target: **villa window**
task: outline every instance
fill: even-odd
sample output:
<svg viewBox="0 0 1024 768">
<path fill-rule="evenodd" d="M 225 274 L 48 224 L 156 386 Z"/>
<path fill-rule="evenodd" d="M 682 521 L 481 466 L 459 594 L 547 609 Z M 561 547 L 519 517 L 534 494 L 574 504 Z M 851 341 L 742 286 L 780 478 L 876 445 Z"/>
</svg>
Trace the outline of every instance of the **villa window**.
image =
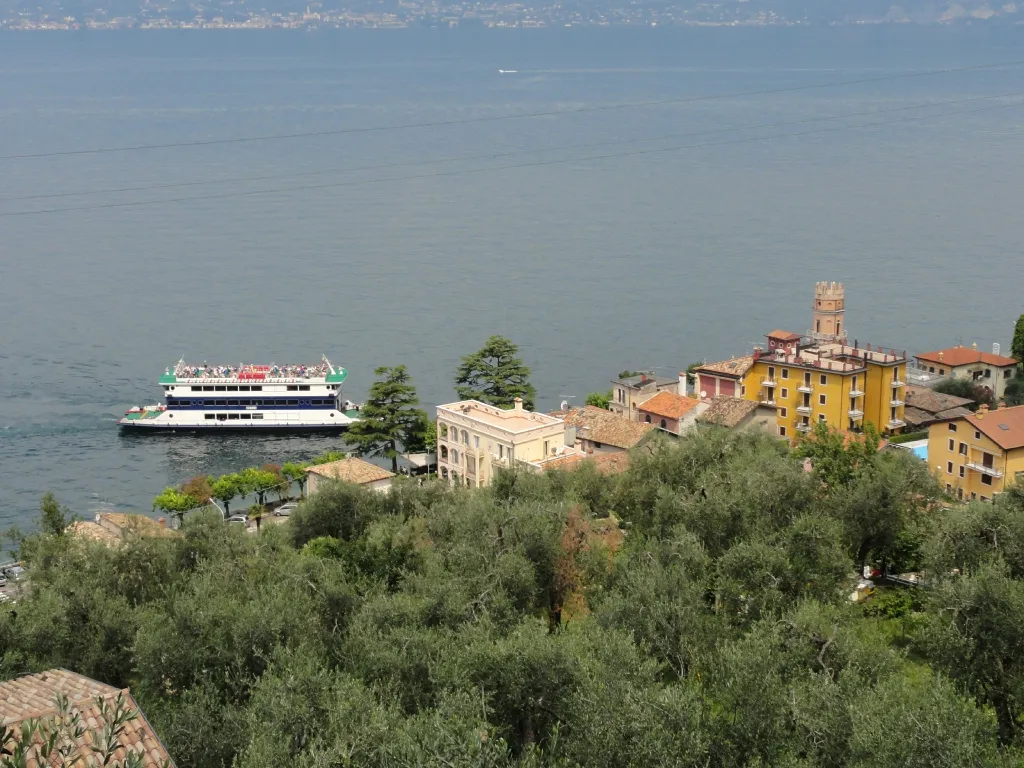
<svg viewBox="0 0 1024 768">
<path fill-rule="evenodd" d="M 946 470 L 947 474 L 952 474 L 953 472 L 953 462 L 947 462 L 947 466 Z"/>
<path fill-rule="evenodd" d="M 966 443 L 961 442 L 959 445 L 959 453 L 965 456 L 968 454 L 968 447 Z"/>
<path fill-rule="evenodd" d="M 974 436 L 976 440 L 980 440 L 981 439 L 981 435 L 980 431 L 975 430 Z"/>
<path fill-rule="evenodd" d="M 442 439 L 448 439 L 448 428 L 446 424 L 440 424 L 440 432 Z"/>
<path fill-rule="evenodd" d="M 789 377 L 789 369 L 785 368 L 781 369 L 781 374 L 783 379 L 788 379 Z"/>
<path fill-rule="evenodd" d="M 948 441 L 948 450 L 951 452 L 955 451 L 955 440 L 951 438 Z"/>
<path fill-rule="evenodd" d="M 786 436 L 787 432 L 787 430 L 785 426 L 779 426 L 778 428 L 778 432 L 779 436 L 784 437 Z"/>
<path fill-rule="evenodd" d="M 828 383 L 827 375 L 822 374 L 820 377 L 820 384 L 824 386 Z"/>
<path fill-rule="evenodd" d="M 480 437 L 475 435 L 474 438 L 474 447 L 477 449 L 481 448 L 480 447 Z"/>
<path fill-rule="evenodd" d="M 782 418 L 786 418 L 788 414 L 788 409 L 784 407 L 782 407 L 779 411 L 779 416 Z"/>
<path fill-rule="evenodd" d="M 959 500 L 963 500 L 964 496 L 964 492 L 962 487 L 958 487 L 957 490 L 957 499 Z"/>
<path fill-rule="evenodd" d="M 826 395 L 824 394 L 820 394 L 819 397 L 819 404 L 822 405 L 826 405 Z"/>
<path fill-rule="evenodd" d="M 441 445 L 441 460 L 446 461 L 448 460 L 448 456 L 449 452 L 447 446 Z"/>
<path fill-rule="evenodd" d="M 965 476 L 965 467 L 964 465 L 960 465 L 958 469 L 958 473 L 960 478 L 964 478 Z"/>
<path fill-rule="evenodd" d="M 955 432 L 957 431 L 957 427 L 955 423 L 951 423 L 947 426 L 950 432 Z"/>
<path fill-rule="evenodd" d="M 667 423 L 665 419 L 661 419 L 660 424 L 661 429 L 666 429 L 667 425 Z"/>
<path fill-rule="evenodd" d="M 782 388 L 781 391 L 780 395 L 781 399 L 785 400 L 788 399 L 788 389 L 786 388 Z"/>
<path fill-rule="evenodd" d="M 981 484 L 992 485 L 993 481 L 991 476 L 984 473 L 981 477 Z"/>
<path fill-rule="evenodd" d="M 467 431 L 466 430 L 462 430 L 462 443 L 468 446 L 469 444 L 469 436 Z"/>
<path fill-rule="evenodd" d="M 450 453 L 450 463 L 457 465 L 459 464 L 459 452 L 453 448 Z"/>
<path fill-rule="evenodd" d="M 646 414 L 645 417 L 645 423 L 651 423 L 651 418 L 649 414 Z"/>
<path fill-rule="evenodd" d="M 824 414 L 818 414 L 819 422 L 825 423 L 826 419 L 826 415 Z"/>
</svg>

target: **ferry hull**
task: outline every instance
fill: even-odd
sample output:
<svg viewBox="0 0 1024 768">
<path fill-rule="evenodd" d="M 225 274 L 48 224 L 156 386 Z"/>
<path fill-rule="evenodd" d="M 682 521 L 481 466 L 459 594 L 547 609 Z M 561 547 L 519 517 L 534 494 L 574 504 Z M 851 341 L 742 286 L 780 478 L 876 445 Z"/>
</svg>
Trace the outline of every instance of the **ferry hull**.
<svg viewBox="0 0 1024 768">
<path fill-rule="evenodd" d="M 207 418 L 207 414 L 200 411 L 144 410 L 130 412 L 117 423 L 125 432 L 177 432 L 181 433 L 200 432 L 208 433 L 225 432 L 243 433 L 247 432 L 278 433 L 322 432 L 342 432 L 357 420 L 357 412 L 348 413 L 340 411 L 299 412 L 263 411 L 255 419 L 252 411 L 214 414 L 215 418 Z"/>
<path fill-rule="evenodd" d="M 180 434 L 197 433 L 211 434 L 216 433 L 262 433 L 292 434 L 311 433 L 341 433 L 348 429 L 349 424 L 312 424 L 308 425 L 296 424 L 239 425 L 234 423 L 207 425 L 209 424 L 196 425 L 143 422 L 133 422 L 122 420 L 117 423 L 124 434 L 176 433 Z"/>
</svg>

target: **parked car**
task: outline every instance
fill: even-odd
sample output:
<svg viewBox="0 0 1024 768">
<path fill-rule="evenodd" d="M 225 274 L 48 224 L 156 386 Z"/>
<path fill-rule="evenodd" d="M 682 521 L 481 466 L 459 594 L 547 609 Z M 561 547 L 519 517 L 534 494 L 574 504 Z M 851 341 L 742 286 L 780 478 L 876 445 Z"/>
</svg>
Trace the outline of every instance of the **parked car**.
<svg viewBox="0 0 1024 768">
<path fill-rule="evenodd" d="M 289 502 L 272 511 L 274 516 L 289 516 L 293 511 L 297 509 L 298 505 L 296 502 Z"/>
<path fill-rule="evenodd" d="M 26 572 L 23 567 L 16 565 L 7 568 L 5 574 L 8 579 L 12 579 L 15 581 L 19 581 L 23 579 Z"/>
<path fill-rule="evenodd" d="M 7 579 L 5 575 L 1 574 L 0 575 L 0 587 L 4 587 L 7 586 Z"/>
<path fill-rule="evenodd" d="M 226 519 L 226 522 L 230 524 L 237 524 L 248 525 L 248 518 L 244 515 L 232 515 Z"/>
</svg>

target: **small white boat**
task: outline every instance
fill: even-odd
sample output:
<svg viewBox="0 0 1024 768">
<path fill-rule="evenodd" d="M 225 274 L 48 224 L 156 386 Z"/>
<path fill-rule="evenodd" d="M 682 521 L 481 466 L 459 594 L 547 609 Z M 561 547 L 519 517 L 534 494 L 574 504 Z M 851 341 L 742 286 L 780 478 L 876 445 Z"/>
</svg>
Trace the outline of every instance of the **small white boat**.
<svg viewBox="0 0 1024 768">
<path fill-rule="evenodd" d="M 517 73 L 517 70 L 508 70 L 500 69 L 497 71 L 501 74 L 513 74 Z"/>
</svg>

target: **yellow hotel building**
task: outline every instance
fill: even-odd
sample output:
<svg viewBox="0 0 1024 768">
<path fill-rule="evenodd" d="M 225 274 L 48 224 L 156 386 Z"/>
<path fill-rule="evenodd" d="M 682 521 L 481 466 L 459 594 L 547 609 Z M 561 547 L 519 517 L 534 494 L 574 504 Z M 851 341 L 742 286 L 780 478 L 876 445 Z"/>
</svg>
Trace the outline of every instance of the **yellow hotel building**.
<svg viewBox="0 0 1024 768">
<path fill-rule="evenodd" d="M 840 430 L 859 431 L 869 422 L 882 434 L 901 432 L 905 426 L 904 411 L 907 360 L 905 352 L 847 343 L 844 319 L 844 289 L 842 283 L 816 283 L 811 330 L 804 335 L 777 330 L 767 334 L 767 347 L 755 349 L 752 355 L 702 366 L 696 369 L 697 390 L 702 400 L 724 395 L 760 402 L 776 409 L 776 434 L 793 442 L 802 433 L 809 432 L 818 421 Z"/>
<path fill-rule="evenodd" d="M 1008 408 L 1003 406 L 991 411 L 983 404 L 977 412 L 932 424 L 929 429 L 928 448 L 928 463 L 947 491 L 962 500 L 991 500 L 994 495 L 1003 491 L 1007 485 L 1024 482 L 1024 405 Z"/>
</svg>

